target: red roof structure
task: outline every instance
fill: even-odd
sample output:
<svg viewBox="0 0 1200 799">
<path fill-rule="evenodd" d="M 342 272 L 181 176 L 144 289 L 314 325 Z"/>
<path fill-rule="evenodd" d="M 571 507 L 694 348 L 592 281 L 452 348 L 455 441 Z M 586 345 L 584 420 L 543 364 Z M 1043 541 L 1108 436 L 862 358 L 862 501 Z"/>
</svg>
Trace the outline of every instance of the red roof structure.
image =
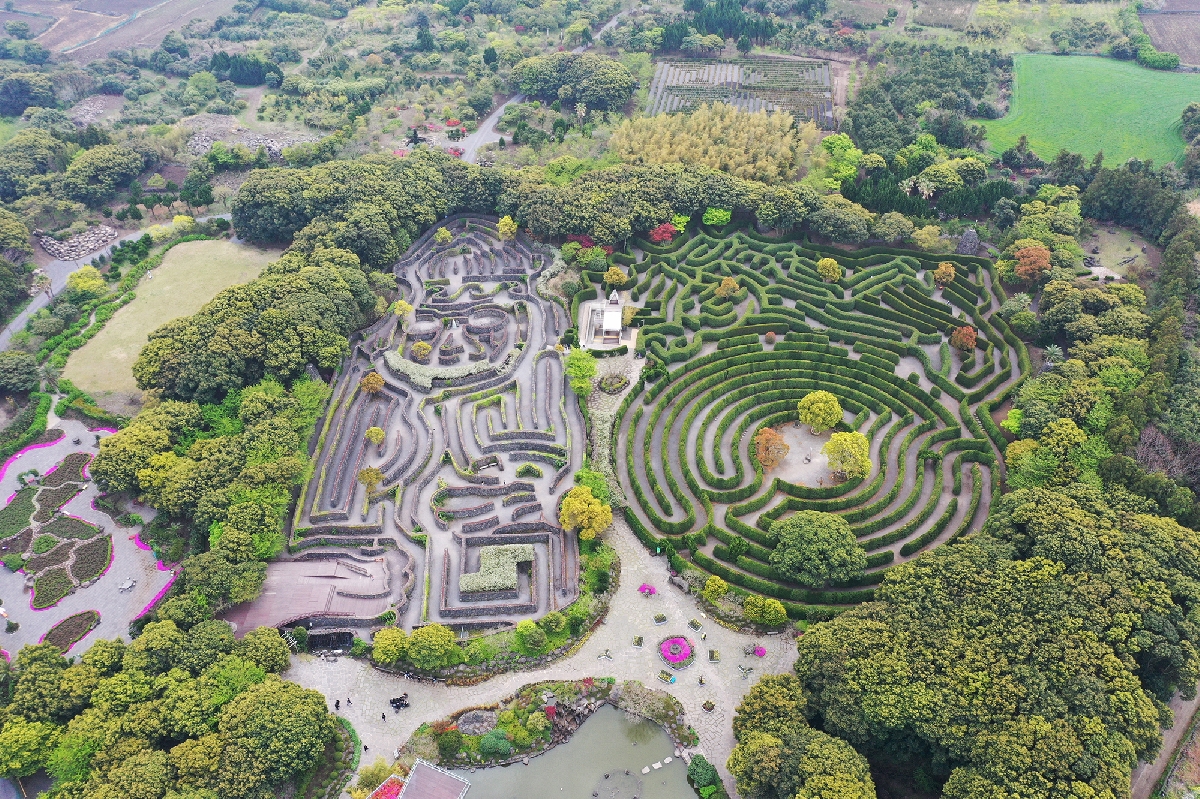
<svg viewBox="0 0 1200 799">
<path fill-rule="evenodd" d="M 274 562 L 267 564 L 267 574 L 261 595 L 257 600 L 236 606 L 223 617 L 235 625 L 237 637 L 260 626 L 279 627 L 312 618 L 344 618 L 349 625 L 354 620 L 370 620 L 388 610 L 390 595 L 390 574 L 384 558 L 370 560 L 346 555 L 332 558 Z"/>
<path fill-rule="evenodd" d="M 406 782 L 397 799 L 463 799 L 470 786 L 469 781 L 424 760 L 418 759 L 409 774 Z"/>
</svg>

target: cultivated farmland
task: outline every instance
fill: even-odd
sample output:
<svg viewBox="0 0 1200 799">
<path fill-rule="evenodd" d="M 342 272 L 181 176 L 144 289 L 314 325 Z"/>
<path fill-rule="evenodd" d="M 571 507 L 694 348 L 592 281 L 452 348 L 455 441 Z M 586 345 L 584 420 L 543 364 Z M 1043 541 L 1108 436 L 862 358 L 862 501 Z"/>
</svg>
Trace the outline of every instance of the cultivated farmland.
<svg viewBox="0 0 1200 799">
<path fill-rule="evenodd" d="M 1165 13 L 1143 14 L 1141 18 L 1145 31 L 1149 34 L 1154 45 L 1161 50 L 1178 54 L 1182 63 L 1189 65 L 1200 65 L 1200 12 L 1180 13 Z"/>
<path fill-rule="evenodd" d="M 1186 105 L 1200 97 L 1200 75 L 1153 71 L 1132 63 L 1100 58 L 1023 55 L 1015 58 L 1013 98 L 1009 113 L 1002 119 L 986 122 L 990 148 L 997 153 L 1016 143 L 1020 135 L 1027 135 L 1032 148 L 1045 159 L 1051 159 L 1062 147 L 1089 157 L 1102 150 L 1109 164 L 1122 163 L 1132 157 L 1151 159 L 1160 164 L 1181 159 L 1185 148 L 1180 132 L 1180 115 Z"/>
<path fill-rule="evenodd" d="M 924 0 L 920 3 L 915 20 L 918 25 L 923 25 L 961 30 L 966 27 L 970 19 L 975 4 L 956 0 Z"/>
<path fill-rule="evenodd" d="M 823 61 L 772 59 L 743 59 L 726 61 L 687 60 L 659 62 L 650 88 L 648 106 L 650 114 L 688 110 L 702 103 L 723 102 L 750 111 L 769 110 L 786 110 L 798 118 L 813 119 L 821 126 L 831 121 L 832 105 L 829 64 Z"/>
</svg>

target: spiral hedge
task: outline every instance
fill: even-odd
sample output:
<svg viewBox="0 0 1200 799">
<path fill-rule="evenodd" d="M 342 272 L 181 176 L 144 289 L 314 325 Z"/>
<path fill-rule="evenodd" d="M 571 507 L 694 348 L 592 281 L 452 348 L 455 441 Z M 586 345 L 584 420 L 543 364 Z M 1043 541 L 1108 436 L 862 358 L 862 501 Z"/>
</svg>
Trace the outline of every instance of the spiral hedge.
<svg viewBox="0 0 1200 799">
<path fill-rule="evenodd" d="M 655 552 L 668 543 L 694 567 L 722 577 L 739 590 L 779 598 L 794 618 L 805 618 L 813 606 L 846 605 L 870 599 L 890 565 L 965 534 L 985 513 L 999 475 L 998 454 L 1004 439 L 990 415 L 1030 369 L 1026 348 L 994 312 L 1006 298 L 988 259 L 878 248 L 849 252 L 749 233 L 700 231 L 662 247 L 639 241 L 626 268 L 632 278 L 639 352 L 668 366 L 665 377 L 647 369 L 620 406 L 611 444 L 626 499 L 625 517 L 638 537 Z M 796 485 L 764 471 L 750 445 L 757 430 L 796 421 L 797 400 L 816 389 L 832 392 L 855 419 L 841 428 L 859 430 L 871 441 L 872 472 L 862 479 L 819 486 Z M 838 513 L 846 518 L 868 557 L 868 572 L 844 584 L 816 588 L 797 584 L 770 565 L 773 522 L 803 508 Z M 972 324 L 978 332 L 975 352 L 956 356 L 947 344 L 951 330 Z M 824 283 L 817 274 L 816 261 L 832 256 L 845 270 L 838 284 Z M 956 264 L 955 281 L 940 289 L 931 273 L 944 260 Z M 724 277 L 734 277 L 740 291 L 726 300 L 714 293 Z"/>
</svg>

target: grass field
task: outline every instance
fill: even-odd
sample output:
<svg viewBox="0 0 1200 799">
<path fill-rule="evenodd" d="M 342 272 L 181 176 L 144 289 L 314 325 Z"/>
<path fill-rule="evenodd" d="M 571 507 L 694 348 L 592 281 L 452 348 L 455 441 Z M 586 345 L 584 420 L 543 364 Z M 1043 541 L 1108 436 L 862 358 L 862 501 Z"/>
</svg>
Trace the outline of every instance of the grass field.
<svg viewBox="0 0 1200 799">
<path fill-rule="evenodd" d="M 1032 149 L 1045 160 L 1051 160 L 1062 147 L 1089 157 L 1102 150 L 1109 165 L 1120 164 L 1132 157 L 1154 160 L 1158 164 L 1182 159 L 1185 147 L 1180 132 L 1180 115 L 1188 103 L 1200 98 L 1200 74 L 1157 72 L 1131 63 L 1104 58 L 1043 55 L 1015 56 L 1015 83 L 1012 107 L 1004 118 L 986 123 L 989 147 L 997 153 L 1015 144 L 1021 134 L 1027 135 Z"/>
<path fill-rule="evenodd" d="M 130 369 L 151 332 L 170 320 L 193 313 L 225 287 L 250 281 L 280 254 L 278 249 L 262 249 L 220 240 L 182 243 L 169 251 L 161 265 L 139 283 L 136 299 L 118 311 L 102 330 L 83 347 L 71 355 L 62 375 L 92 395 L 107 409 L 126 414 L 137 410 L 130 402 L 140 395 Z"/>
</svg>

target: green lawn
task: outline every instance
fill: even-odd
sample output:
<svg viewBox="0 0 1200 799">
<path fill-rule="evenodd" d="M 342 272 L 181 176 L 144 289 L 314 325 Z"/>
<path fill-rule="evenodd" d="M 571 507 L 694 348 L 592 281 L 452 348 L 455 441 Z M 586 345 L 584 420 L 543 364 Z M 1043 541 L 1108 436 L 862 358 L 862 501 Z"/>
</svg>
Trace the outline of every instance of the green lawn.
<svg viewBox="0 0 1200 799">
<path fill-rule="evenodd" d="M 127 406 L 130 398 L 140 395 L 132 374 L 132 366 L 151 332 L 170 320 L 197 312 L 207 301 L 228 286 L 247 282 L 258 276 L 268 263 L 279 258 L 279 249 L 263 249 L 221 240 L 181 243 L 170 250 L 159 267 L 140 282 L 133 301 L 118 311 L 99 333 L 70 357 L 63 374 L 81 389 L 91 394 L 107 409 L 130 416 L 137 406 Z"/>
<path fill-rule="evenodd" d="M 1134 157 L 1153 160 L 1159 164 L 1182 159 L 1185 147 L 1180 132 L 1180 114 L 1189 102 L 1200 100 L 1200 74 L 1161 72 L 1108 58 L 1041 55 L 1016 55 L 1014 99 L 1009 113 L 1002 119 L 985 122 L 990 149 L 998 153 L 1015 144 L 1024 133 L 1036 154 L 1049 161 L 1062 147 L 1089 157 L 1102 150 L 1110 167 Z"/>
</svg>

